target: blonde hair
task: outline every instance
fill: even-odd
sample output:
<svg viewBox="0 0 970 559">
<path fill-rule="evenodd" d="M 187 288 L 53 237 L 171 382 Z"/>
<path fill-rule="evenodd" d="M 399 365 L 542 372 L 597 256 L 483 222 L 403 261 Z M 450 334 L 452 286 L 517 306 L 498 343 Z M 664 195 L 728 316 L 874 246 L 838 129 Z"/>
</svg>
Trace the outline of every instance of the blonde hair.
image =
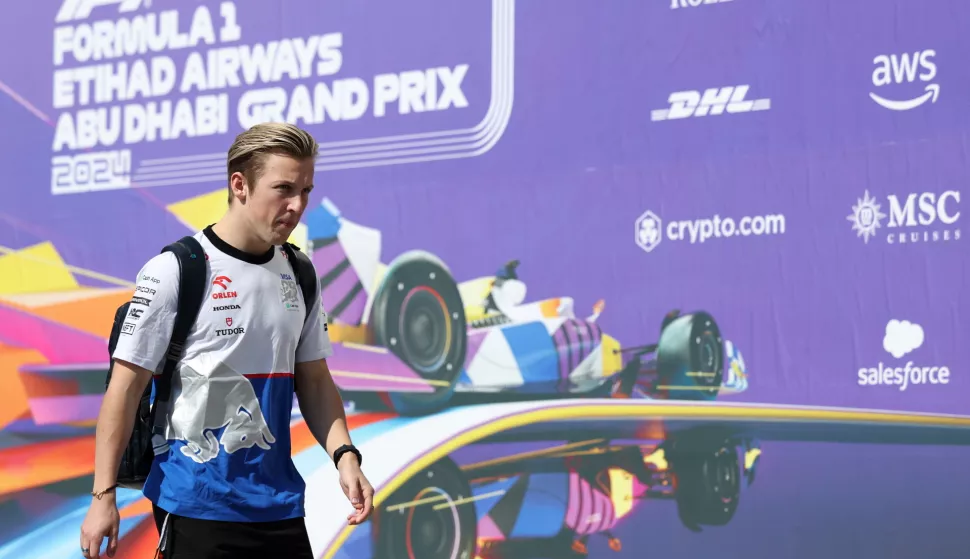
<svg viewBox="0 0 970 559">
<path fill-rule="evenodd" d="M 316 158 L 319 146 L 311 134 L 292 124 L 281 122 L 268 122 L 255 125 L 237 136 L 229 149 L 227 157 L 227 176 L 230 180 L 234 173 L 239 172 L 243 174 L 251 190 L 261 174 L 266 155 L 275 154 L 289 156 L 297 159 Z M 232 203 L 231 185 L 229 187 L 229 203 Z"/>
</svg>

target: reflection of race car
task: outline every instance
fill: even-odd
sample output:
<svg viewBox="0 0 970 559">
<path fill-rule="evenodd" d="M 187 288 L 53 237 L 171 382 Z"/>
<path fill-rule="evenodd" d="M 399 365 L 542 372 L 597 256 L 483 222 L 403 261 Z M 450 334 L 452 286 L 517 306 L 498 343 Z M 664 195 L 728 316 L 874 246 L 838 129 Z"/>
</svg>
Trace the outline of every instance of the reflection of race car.
<svg viewBox="0 0 970 559">
<path fill-rule="evenodd" d="M 743 360 L 731 343 L 724 340 L 714 318 L 704 311 L 685 315 L 675 311 L 663 318 L 658 343 L 625 349 L 596 322 L 605 305 L 598 301 L 589 317 L 576 317 L 571 297 L 558 297 L 525 303 L 526 287 L 515 272 L 519 262 L 512 261 L 496 274 L 457 283 L 443 261 L 426 251 L 409 251 L 385 265 L 381 263 L 381 232 L 346 220 L 327 199 L 320 206 L 307 214 L 308 237 L 329 313 L 330 335 L 336 348 L 331 367 L 338 387 L 354 402 L 367 402 L 366 393 L 378 394 L 381 402 L 404 414 L 429 413 L 446 406 L 457 392 L 544 395 L 573 395 L 691 399 L 714 399 L 719 393 L 745 390 L 747 383 Z M 725 375 L 725 351 L 730 364 Z"/>
<path fill-rule="evenodd" d="M 479 453 L 490 458 L 457 464 L 458 459 L 445 458 L 413 477 L 390 496 L 376 513 L 370 539 L 373 557 L 438 559 L 455 558 L 508 559 L 586 557 L 589 537 L 605 536 L 611 549 L 620 551 L 623 543 L 611 533 L 614 527 L 644 500 L 674 500 L 683 523 L 694 532 L 702 526 L 724 526 L 734 517 L 742 491 L 752 484 L 761 450 L 756 441 L 727 439 L 702 442 L 683 440 L 646 445 L 627 442 L 583 441 L 512 453 L 500 444 L 483 445 Z"/>
</svg>

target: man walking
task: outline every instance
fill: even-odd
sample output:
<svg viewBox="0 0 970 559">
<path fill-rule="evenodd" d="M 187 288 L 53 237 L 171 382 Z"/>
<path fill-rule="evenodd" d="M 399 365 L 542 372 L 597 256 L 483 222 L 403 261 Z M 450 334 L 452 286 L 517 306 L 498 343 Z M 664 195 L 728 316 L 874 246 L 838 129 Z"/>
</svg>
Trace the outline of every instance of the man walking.
<svg viewBox="0 0 970 559">
<path fill-rule="evenodd" d="M 341 484 L 355 510 L 347 517 L 350 524 L 361 524 L 371 514 L 373 490 L 360 468 L 360 454 L 352 445 L 341 400 L 326 363 L 332 352 L 322 301 L 304 301 L 282 247 L 300 221 L 312 189 L 317 144 L 309 134 L 293 125 L 267 122 L 239 134 L 228 153 L 229 208 L 224 217 L 195 236 L 204 249 L 208 272 L 206 295 L 173 377 L 170 404 L 159 409 L 156 420 L 162 423 L 165 441 L 156 441 L 154 461 L 143 492 L 152 501 L 164 559 L 264 557 L 312 558 L 304 517 L 305 483 L 292 462 L 289 427 L 294 391 L 309 430 L 335 460 Z M 139 312 L 118 338 L 111 379 L 98 418 L 93 500 L 81 529 L 81 550 L 86 558 L 98 557 L 104 538 L 108 538 L 108 557 L 117 550 L 119 515 L 113 489 L 120 457 L 131 436 L 138 400 L 155 373 L 161 372 L 174 324 L 178 298 L 179 266 L 175 256 L 170 251 L 151 258 L 138 273 L 136 295 L 130 305 Z"/>
</svg>

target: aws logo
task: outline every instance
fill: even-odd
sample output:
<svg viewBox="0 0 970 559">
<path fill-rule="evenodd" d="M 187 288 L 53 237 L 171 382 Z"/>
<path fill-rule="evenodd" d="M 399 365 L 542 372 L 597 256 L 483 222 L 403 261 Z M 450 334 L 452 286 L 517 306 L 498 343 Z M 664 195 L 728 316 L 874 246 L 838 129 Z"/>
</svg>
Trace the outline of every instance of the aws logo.
<svg viewBox="0 0 970 559">
<path fill-rule="evenodd" d="M 896 111 L 905 111 L 917 108 L 928 101 L 935 103 L 938 98 L 941 86 L 933 81 L 937 74 L 937 67 L 933 59 L 936 55 L 935 49 L 928 49 L 911 53 L 880 55 L 876 56 L 873 61 L 876 66 L 872 74 L 872 82 L 874 86 L 879 87 L 895 84 L 911 84 L 918 81 L 926 84 L 923 93 L 913 98 L 900 100 L 888 99 L 871 91 L 869 95 L 871 99 L 884 108 Z"/>
<path fill-rule="evenodd" d="M 229 285 L 233 281 L 227 276 L 219 275 L 212 282 L 212 286 L 219 286 L 224 292 L 215 292 L 212 296 L 213 299 L 230 299 L 238 297 L 238 293 L 235 291 L 229 291 Z"/>
</svg>

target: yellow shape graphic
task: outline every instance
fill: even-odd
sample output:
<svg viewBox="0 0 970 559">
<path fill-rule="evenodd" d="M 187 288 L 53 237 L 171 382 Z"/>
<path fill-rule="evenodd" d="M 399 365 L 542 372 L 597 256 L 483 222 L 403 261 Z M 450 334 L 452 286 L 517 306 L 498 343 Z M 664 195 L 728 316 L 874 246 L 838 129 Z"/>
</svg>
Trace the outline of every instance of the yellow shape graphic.
<svg viewBox="0 0 970 559">
<path fill-rule="evenodd" d="M 0 250 L 0 294 L 7 295 L 70 290 L 80 288 L 78 283 L 52 243 L 45 242 L 18 250 Z"/>
<path fill-rule="evenodd" d="M 308 242 L 308 227 L 301 222 L 294 229 L 288 241 L 293 244 L 301 248 L 302 251 L 309 254 L 309 251 L 307 246 Z"/>
<path fill-rule="evenodd" d="M 228 207 L 226 189 L 221 189 L 169 205 L 167 209 L 188 227 L 197 232 L 219 220 L 225 213 Z M 289 239 L 290 242 L 307 251 L 308 233 L 308 227 L 301 222 L 294 230 Z"/>
<path fill-rule="evenodd" d="M 619 519 L 624 517 L 632 510 L 633 506 L 634 489 L 633 480 L 634 476 L 627 471 L 617 468 L 610 468 L 608 472 L 610 480 L 610 494 L 614 507 L 615 518 Z"/>
<path fill-rule="evenodd" d="M 169 205 L 167 209 L 187 226 L 197 232 L 219 220 L 227 210 L 227 189 L 221 189 Z"/>
</svg>

